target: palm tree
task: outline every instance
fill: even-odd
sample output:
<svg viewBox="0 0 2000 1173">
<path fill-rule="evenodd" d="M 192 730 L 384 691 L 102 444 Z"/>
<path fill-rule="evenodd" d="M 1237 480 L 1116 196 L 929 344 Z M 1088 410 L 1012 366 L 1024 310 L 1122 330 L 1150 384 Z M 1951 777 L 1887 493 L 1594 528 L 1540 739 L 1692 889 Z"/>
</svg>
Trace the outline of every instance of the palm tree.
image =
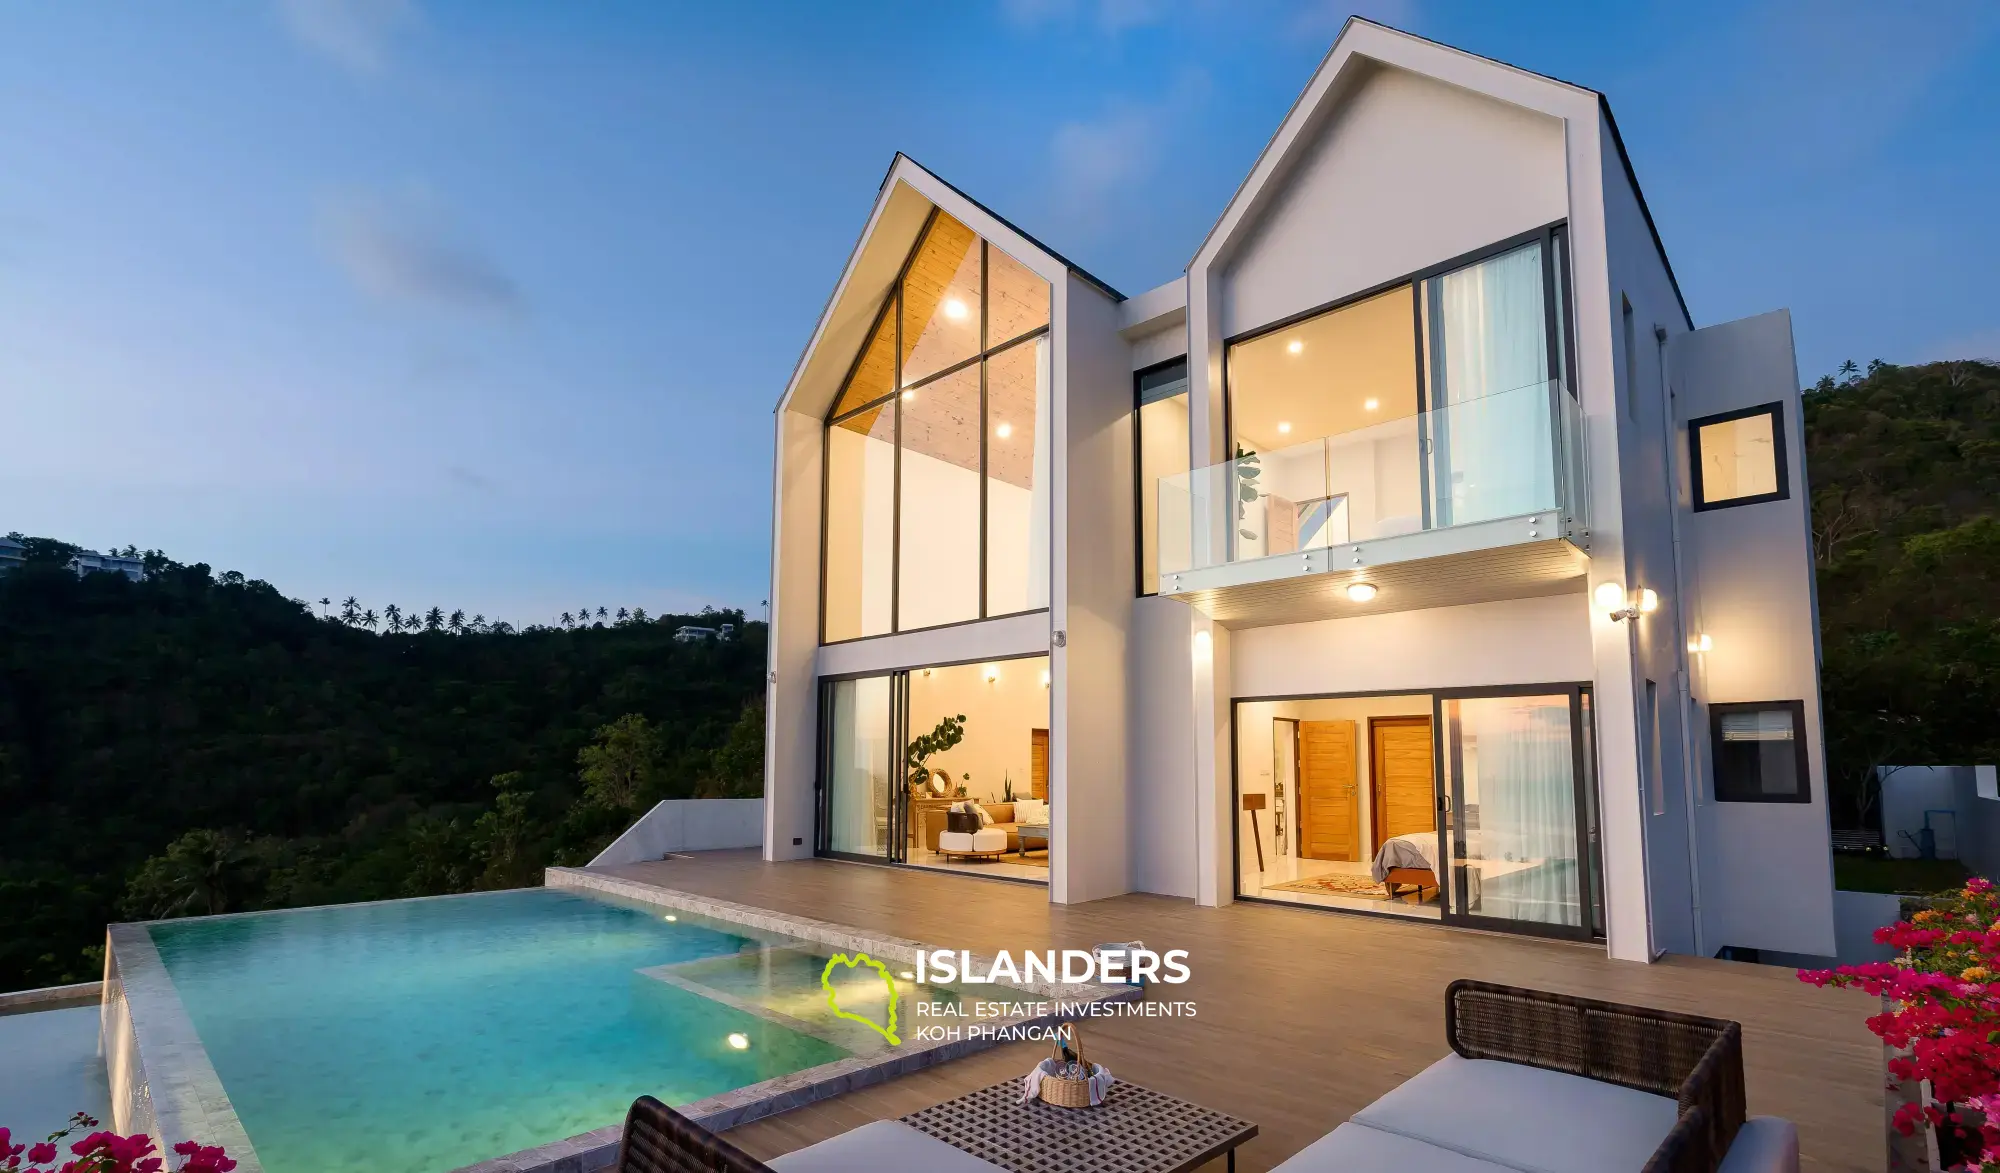
<svg viewBox="0 0 2000 1173">
<path fill-rule="evenodd" d="M 424 614 L 423 626 L 426 631 L 434 632 L 439 630 L 443 627 L 445 618 L 441 608 L 434 606 Z"/>
<path fill-rule="evenodd" d="M 352 627 L 357 623 L 360 609 L 357 598 L 350 595 L 341 604 L 343 621 Z"/>
<path fill-rule="evenodd" d="M 323 597 L 319 602 L 322 613 L 322 617 L 325 617 L 326 610 L 331 606 L 331 602 L 330 598 Z"/>
<path fill-rule="evenodd" d="M 1838 369 L 1838 374 L 1845 380 L 1857 376 L 1859 368 L 1851 358 L 1843 362 Z"/>
<path fill-rule="evenodd" d="M 608 612 L 605 607 L 599 606 L 596 610 L 597 619 L 601 622 L 608 618 Z"/>
<path fill-rule="evenodd" d="M 473 617 L 470 624 L 472 630 L 476 632 L 482 632 L 488 629 L 483 613 L 476 613 Z"/>
<path fill-rule="evenodd" d="M 400 607 L 394 604 L 389 604 L 384 610 L 387 626 L 390 632 L 400 631 L 402 626 L 402 612 Z"/>
<path fill-rule="evenodd" d="M 465 616 L 463 610 L 454 610 L 450 615 L 447 625 L 450 631 L 457 636 L 465 633 Z"/>
<path fill-rule="evenodd" d="M 621 606 L 616 612 L 616 620 L 621 625 L 627 622 L 629 617 L 629 613 L 627 608 Z"/>
<path fill-rule="evenodd" d="M 371 608 L 364 611 L 359 619 L 360 624 L 372 631 L 378 626 L 378 618 L 376 612 Z"/>
<path fill-rule="evenodd" d="M 560 615 L 559 620 L 560 624 L 566 629 L 570 628 L 573 624 L 573 618 L 570 612 L 566 611 Z"/>
</svg>

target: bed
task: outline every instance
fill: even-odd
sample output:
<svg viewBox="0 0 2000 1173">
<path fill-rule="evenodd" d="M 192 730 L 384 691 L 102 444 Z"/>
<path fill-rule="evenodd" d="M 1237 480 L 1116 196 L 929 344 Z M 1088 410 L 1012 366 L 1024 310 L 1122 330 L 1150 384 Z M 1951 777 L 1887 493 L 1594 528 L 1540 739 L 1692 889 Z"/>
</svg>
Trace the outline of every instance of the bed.
<svg viewBox="0 0 2000 1173">
<path fill-rule="evenodd" d="M 1388 896 L 1395 897 L 1402 886 L 1415 886 L 1421 901 L 1425 889 L 1437 890 L 1438 886 L 1438 833 L 1432 830 L 1395 836 L 1385 840 L 1376 854 L 1371 866 L 1371 878 L 1383 884 Z"/>
</svg>

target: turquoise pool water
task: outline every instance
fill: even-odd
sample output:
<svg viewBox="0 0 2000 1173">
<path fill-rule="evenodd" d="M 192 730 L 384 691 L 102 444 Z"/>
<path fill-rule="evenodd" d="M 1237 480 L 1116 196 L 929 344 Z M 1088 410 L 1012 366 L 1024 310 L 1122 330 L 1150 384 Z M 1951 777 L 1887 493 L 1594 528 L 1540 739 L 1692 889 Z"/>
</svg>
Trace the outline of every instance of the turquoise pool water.
<svg viewBox="0 0 2000 1173">
<path fill-rule="evenodd" d="M 640 1092 L 677 1105 L 887 1045 L 872 1030 L 832 1018 L 817 980 L 832 950 L 682 913 L 670 924 L 661 910 L 562 891 L 534 890 L 155 923 L 150 934 L 230 1100 L 268 1173 L 324 1173 L 365 1168 L 383 1173 L 437 1173 L 616 1123 Z M 708 995 L 715 992 L 776 1012 L 776 1022 Z M 957 1000 L 956 992 L 932 986 L 925 998 Z"/>
</svg>

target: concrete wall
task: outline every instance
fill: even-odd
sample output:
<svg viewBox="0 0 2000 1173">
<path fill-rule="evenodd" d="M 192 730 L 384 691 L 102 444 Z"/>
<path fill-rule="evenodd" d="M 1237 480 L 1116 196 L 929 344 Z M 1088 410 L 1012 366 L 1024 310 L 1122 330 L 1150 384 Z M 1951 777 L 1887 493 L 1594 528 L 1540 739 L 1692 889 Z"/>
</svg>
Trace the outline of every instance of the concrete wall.
<svg viewBox="0 0 2000 1173">
<path fill-rule="evenodd" d="M 1271 697 L 1366 691 L 1426 691 L 1439 688 L 1528 683 L 1571 683 L 1591 680 L 1588 606 L 1583 595 L 1568 595 L 1409 611 L 1235 631 L 1228 697 Z"/>
<path fill-rule="evenodd" d="M 1565 217 L 1564 129 L 1561 120 L 1401 69 L 1375 65 L 1351 80 L 1294 153 L 1248 235 L 1234 250 L 1219 307 L 1223 336 L 1233 336 Z"/>
<path fill-rule="evenodd" d="M 1702 903 L 1704 945 L 1709 952 L 1731 946 L 1797 954 L 1832 954 L 1835 945 L 1829 824 L 1818 673 L 1818 633 L 1798 385 L 1788 312 L 1778 311 L 1680 335 L 1670 344 L 1669 361 L 1678 425 L 1709 414 L 1770 402 L 1782 403 L 1790 497 L 1782 500 L 1681 515 L 1683 550 L 1691 584 L 1692 632 L 1710 636 L 1713 650 L 1695 656 L 1694 693 L 1698 702 L 1701 761 L 1708 762 L 1706 706 L 1711 703 L 1792 700 L 1803 701 L 1810 801 L 1805 803 L 1714 802 L 1712 780 L 1704 769 L 1698 812 L 1703 890 L 1719 895 Z"/>
<path fill-rule="evenodd" d="M 1614 360 L 1610 399 L 1595 396 L 1592 425 L 1617 435 L 1620 547 L 1593 553 L 1595 578 L 1621 580 L 1629 590 L 1652 588 L 1660 598 L 1660 610 L 1625 625 L 1628 643 L 1630 708 L 1605 706 L 1597 714 L 1600 730 L 1616 721 L 1621 738 L 1629 729 L 1637 754 L 1635 771 L 1607 771 L 1602 784 L 1637 799 L 1644 857 L 1650 945 L 1654 952 L 1702 953 L 1696 929 L 1697 878 L 1692 839 L 1694 786 L 1689 782 L 1691 751 L 1685 619 L 1687 590 L 1675 510 L 1684 486 L 1675 458 L 1674 413 L 1666 372 L 1666 341 L 1689 332 L 1686 318 L 1607 126 L 1600 129 L 1609 305 L 1592 311 L 1609 313 Z M 1605 664 L 1607 674 L 1621 671 L 1616 664 Z"/>
<path fill-rule="evenodd" d="M 1862 892 L 1835 891 L 1833 895 L 1835 934 L 1834 960 L 1840 965 L 1893 960 L 1898 952 L 1895 948 L 1873 941 L 1873 932 L 1900 919 L 1901 897 L 1889 894 Z"/>
<path fill-rule="evenodd" d="M 609 866 L 661 859 L 669 853 L 758 847 L 763 842 L 764 804 L 763 799 L 697 799 L 689 800 L 664 800 L 659 802 L 589 862 L 591 866 Z"/>
<path fill-rule="evenodd" d="M 1132 394 L 1129 345 L 1119 336 L 1117 303 L 1072 273 L 1064 297 L 1058 299 L 1057 365 L 1064 378 L 1052 447 L 1058 472 L 1051 627 L 1065 636 L 1050 652 L 1053 668 L 1051 760 L 1052 788 L 1051 900 L 1074 903 L 1125 893 L 1131 889 L 1126 818 L 1128 807 L 1128 658 L 1135 583 Z"/>
<path fill-rule="evenodd" d="M 1194 609 L 1176 600 L 1153 597 L 1135 600 L 1129 660 L 1131 714 L 1127 822 L 1132 886 L 1135 890 L 1188 898 L 1196 896 L 1196 803 L 1192 694 Z"/>
<path fill-rule="evenodd" d="M 1961 857 L 1961 822 L 1975 811 L 1964 809 L 1971 805 L 1960 797 L 1960 774 L 1971 775 L 1971 767 L 1938 766 L 1885 767 L 1881 772 L 1881 821 L 1885 845 L 1892 858 L 1919 858 L 1919 833 L 1925 824 L 1925 812 L 1938 811 L 1949 812 L 1933 816 L 1930 823 L 1936 834 L 1938 857 L 1945 858 Z"/>
</svg>

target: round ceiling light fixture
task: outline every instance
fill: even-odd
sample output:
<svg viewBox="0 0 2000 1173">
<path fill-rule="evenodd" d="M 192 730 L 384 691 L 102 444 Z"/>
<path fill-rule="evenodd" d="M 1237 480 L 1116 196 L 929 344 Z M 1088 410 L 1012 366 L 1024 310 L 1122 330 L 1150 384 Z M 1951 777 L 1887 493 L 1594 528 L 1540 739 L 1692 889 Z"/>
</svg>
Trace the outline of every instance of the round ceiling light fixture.
<svg viewBox="0 0 2000 1173">
<path fill-rule="evenodd" d="M 1350 600 L 1359 603 L 1365 603 L 1373 600 L 1379 594 L 1379 588 L 1374 584 L 1363 581 L 1349 583 L 1345 589 L 1347 596 Z"/>
</svg>

